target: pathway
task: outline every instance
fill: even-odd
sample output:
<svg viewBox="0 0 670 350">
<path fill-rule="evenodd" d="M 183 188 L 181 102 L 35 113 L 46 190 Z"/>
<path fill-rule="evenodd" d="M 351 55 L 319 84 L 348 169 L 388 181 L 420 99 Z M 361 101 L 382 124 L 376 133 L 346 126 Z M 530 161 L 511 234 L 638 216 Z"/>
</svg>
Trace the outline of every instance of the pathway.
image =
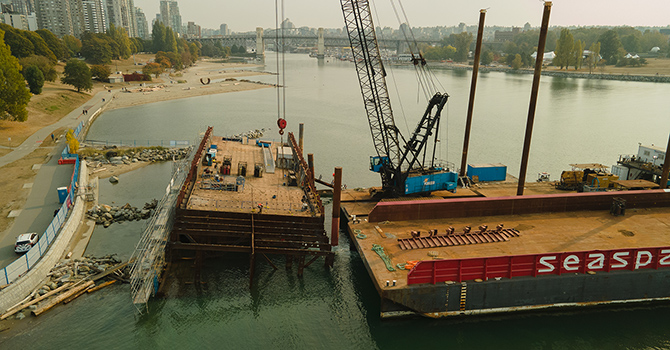
<svg viewBox="0 0 670 350">
<path fill-rule="evenodd" d="M 84 109 L 91 110 L 91 114 L 99 107 L 101 107 L 110 101 L 114 92 L 111 93 L 106 90 L 99 92 L 81 106 L 77 108 L 58 121 L 39 130 L 29 137 L 20 145 L 4 156 L 0 157 L 0 167 L 4 166 L 28 155 L 40 146 L 41 142 L 57 129 L 64 127 L 69 127 L 74 128 L 84 118 L 80 118 Z M 102 102 L 103 97 L 107 101 Z"/>
<path fill-rule="evenodd" d="M 52 221 L 54 211 L 60 207 L 56 188 L 63 186 L 68 186 L 72 177 L 73 165 L 58 165 L 57 162 L 64 147 L 65 142 L 60 142 L 54 148 L 48 161 L 40 166 L 32 185 L 25 189 L 30 192 L 25 204 L 11 226 L 6 230 L 0 233 L 0 268 L 5 267 L 19 256 L 13 252 L 15 237 L 22 233 L 35 232 L 41 235 Z M 62 127 L 74 128 L 82 119 L 82 110 L 87 109 L 92 113 L 98 108 L 103 106 L 109 102 L 114 94 L 114 89 L 112 93 L 105 91 L 99 92 L 81 106 L 71 112 L 60 120 L 39 130 L 29 137 L 19 146 L 14 148 L 12 152 L 0 157 L 0 167 L 15 161 L 31 153 L 40 146 L 40 142 L 46 138 L 55 130 Z M 101 102 L 104 97 L 105 102 Z"/>
</svg>

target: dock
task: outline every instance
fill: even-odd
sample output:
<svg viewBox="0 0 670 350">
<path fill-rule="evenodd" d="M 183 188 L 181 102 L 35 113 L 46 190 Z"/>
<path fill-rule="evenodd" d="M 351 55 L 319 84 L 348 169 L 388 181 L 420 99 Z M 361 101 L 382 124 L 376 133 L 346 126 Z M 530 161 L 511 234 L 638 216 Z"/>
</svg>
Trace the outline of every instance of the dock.
<svg viewBox="0 0 670 350">
<path fill-rule="evenodd" d="M 554 192 L 547 186 L 528 184 L 535 188 L 533 194 L 521 196 L 474 197 L 470 191 L 458 189 L 456 198 L 421 198 L 377 201 L 362 192 L 346 190 L 342 196 L 342 225 L 361 257 L 381 298 L 381 317 L 392 317 L 416 314 L 429 317 L 441 317 L 600 304 L 611 304 L 635 301 L 668 300 L 670 296 L 670 191 L 660 190 L 583 193 Z M 626 207 L 624 215 L 613 216 L 610 211 L 615 200 L 625 199 Z M 504 186 L 493 185 L 477 191 L 497 194 L 511 192 Z"/>
<path fill-rule="evenodd" d="M 199 281 L 201 269 L 208 255 L 232 252 L 249 254 L 250 264 L 250 283 L 253 283 L 254 268 L 257 255 L 263 257 L 276 268 L 266 256 L 270 254 L 285 256 L 287 267 L 296 262 L 300 276 L 304 269 L 322 256 L 327 266 L 332 266 L 334 254 L 324 228 L 324 212 L 323 205 L 314 185 L 312 174 L 292 133 L 288 134 L 288 143 L 284 144 L 269 141 L 243 138 L 236 139 L 213 135 L 213 129 L 209 128 L 203 137 L 176 203 L 174 226 L 167 245 L 169 260 L 173 262 L 186 258 L 195 260 L 194 280 Z"/>
</svg>

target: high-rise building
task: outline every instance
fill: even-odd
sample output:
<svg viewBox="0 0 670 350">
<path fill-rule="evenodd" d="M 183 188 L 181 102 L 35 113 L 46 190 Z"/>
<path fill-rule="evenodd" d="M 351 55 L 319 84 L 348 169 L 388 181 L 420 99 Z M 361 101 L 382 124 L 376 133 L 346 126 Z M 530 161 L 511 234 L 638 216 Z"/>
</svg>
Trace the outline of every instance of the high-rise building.
<svg viewBox="0 0 670 350">
<path fill-rule="evenodd" d="M 106 28 L 109 28 L 113 23 L 115 27 L 122 27 L 121 16 L 121 0 L 105 0 L 106 22 Z"/>
<path fill-rule="evenodd" d="M 171 0 L 160 0 L 160 18 L 163 23 L 166 27 L 170 27 L 175 33 L 182 34 L 182 19 L 179 10 L 178 6 L 177 1 Z"/>
<path fill-rule="evenodd" d="M 139 37 L 146 40 L 150 39 L 149 32 L 148 23 L 145 15 L 143 11 L 139 7 L 135 7 L 136 28 L 137 30 L 137 37 Z"/>
<path fill-rule="evenodd" d="M 126 29 L 126 31 L 129 37 L 137 37 L 136 21 L 135 14 L 135 9 L 133 0 L 121 0 L 121 17 L 122 27 Z"/>
<path fill-rule="evenodd" d="M 202 37 L 201 32 L 201 26 L 198 25 L 193 22 L 189 22 L 188 21 L 186 35 L 187 33 L 188 38 L 200 38 Z"/>
<path fill-rule="evenodd" d="M 83 30 L 93 33 L 103 33 L 106 31 L 107 19 L 104 0 L 82 0 Z"/>
<path fill-rule="evenodd" d="M 118 28 L 124 28 L 126 31 L 129 37 L 137 36 L 135 14 L 135 9 L 133 0 L 105 0 L 106 2 L 107 19 L 108 23 L 106 27 L 108 28 L 112 23 Z"/>
<path fill-rule="evenodd" d="M 84 32 L 85 30 L 84 7 L 82 0 L 70 0 L 70 15 L 72 23 L 72 34 L 79 39 Z"/>
<path fill-rule="evenodd" d="M 61 38 L 66 35 L 74 35 L 73 24 L 70 6 L 72 1 L 68 0 L 35 0 L 35 8 L 37 16 L 37 21 L 39 29 L 47 29 L 57 36 Z"/>
<path fill-rule="evenodd" d="M 2 12 L 0 15 L 0 22 L 11 26 L 18 29 L 25 30 L 30 30 L 28 20 L 26 15 L 16 13 Z"/>
<path fill-rule="evenodd" d="M 28 5 L 26 1 L 24 0 L 12 0 L 11 2 L 13 9 L 14 14 L 28 15 L 30 13 L 28 9 Z"/>
<path fill-rule="evenodd" d="M 222 35 L 229 35 L 230 33 L 227 24 L 221 24 L 219 34 Z"/>
</svg>

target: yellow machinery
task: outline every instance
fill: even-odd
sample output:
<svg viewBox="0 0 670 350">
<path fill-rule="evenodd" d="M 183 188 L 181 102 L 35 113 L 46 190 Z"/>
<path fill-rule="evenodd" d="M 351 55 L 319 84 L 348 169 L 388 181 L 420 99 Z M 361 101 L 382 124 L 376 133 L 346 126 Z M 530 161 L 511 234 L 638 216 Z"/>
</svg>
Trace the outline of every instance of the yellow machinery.
<svg viewBox="0 0 670 350">
<path fill-rule="evenodd" d="M 560 181 L 556 184 L 556 188 L 562 190 L 578 190 L 582 186 L 584 175 L 584 171 L 580 170 L 572 170 L 568 171 L 563 171 L 561 174 Z"/>
</svg>

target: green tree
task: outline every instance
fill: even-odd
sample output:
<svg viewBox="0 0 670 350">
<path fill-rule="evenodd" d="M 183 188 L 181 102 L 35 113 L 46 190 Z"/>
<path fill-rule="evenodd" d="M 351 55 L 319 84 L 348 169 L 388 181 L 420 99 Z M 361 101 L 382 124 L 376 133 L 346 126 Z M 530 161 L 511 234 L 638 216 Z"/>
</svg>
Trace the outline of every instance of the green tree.
<svg viewBox="0 0 670 350">
<path fill-rule="evenodd" d="M 11 50 L 11 53 L 14 57 L 19 58 L 27 57 L 35 53 L 35 51 L 33 43 L 25 37 L 18 32 L 20 31 L 8 25 L 0 23 L 0 30 L 4 31 L 5 34 L 4 39 L 5 44 L 9 46 Z"/>
<path fill-rule="evenodd" d="M 643 33 L 642 40 L 642 51 L 648 52 L 654 47 L 659 47 L 663 52 L 668 51 L 668 36 L 663 34 L 656 30 L 652 31 L 653 30 L 647 30 Z"/>
<path fill-rule="evenodd" d="M 525 44 L 534 51 L 538 44 L 539 40 L 539 36 L 540 32 L 538 28 L 534 30 L 532 30 L 520 33 L 514 36 L 513 41 L 515 44 L 519 45 Z M 558 37 L 555 31 L 551 30 L 547 34 L 545 47 L 545 51 L 555 51 Z"/>
<path fill-rule="evenodd" d="M 189 44 L 189 50 L 191 55 L 194 62 L 198 60 L 200 56 L 200 47 L 198 46 L 199 42 L 197 44 L 194 42 L 193 42 Z"/>
<path fill-rule="evenodd" d="M 63 43 L 68 50 L 71 58 L 72 57 L 77 56 L 80 52 L 82 48 L 82 42 L 78 39 L 71 35 L 65 35 L 63 38 Z"/>
<path fill-rule="evenodd" d="M 118 58 L 126 59 L 130 57 L 131 52 L 130 41 L 128 37 L 127 33 L 124 28 L 117 28 L 114 24 L 110 24 L 110 26 L 107 32 L 108 37 L 118 46 Z"/>
<path fill-rule="evenodd" d="M 172 29 L 173 28 L 167 27 L 165 33 L 165 52 L 172 52 L 176 53 L 178 52 L 176 36 Z"/>
<path fill-rule="evenodd" d="M 39 68 L 35 66 L 30 66 L 24 70 L 24 76 L 29 86 L 30 92 L 36 95 L 40 94 L 45 81 L 44 76 Z"/>
<path fill-rule="evenodd" d="M 573 60 L 574 54 L 573 50 L 574 46 L 574 38 L 569 29 L 563 29 L 557 42 L 553 64 L 560 67 L 560 69 L 566 68 L 566 70 Z"/>
<path fill-rule="evenodd" d="M 481 56 L 480 61 L 482 65 L 489 65 L 493 62 L 494 58 L 494 53 L 488 50 L 484 50 L 481 54 Z"/>
<path fill-rule="evenodd" d="M 5 32 L 0 29 L 0 119 L 24 122 L 27 118 L 26 108 L 30 98 L 30 94 L 27 88 L 26 90 L 24 77 L 20 73 L 20 66 L 17 58 L 12 55 L 9 46 L 5 44 L 4 39 Z"/>
<path fill-rule="evenodd" d="M 161 51 L 156 54 L 155 58 L 155 62 L 156 62 L 162 65 L 166 68 L 172 68 L 178 71 L 179 70 L 183 69 L 183 63 L 181 55 L 175 52 L 163 52 Z"/>
<path fill-rule="evenodd" d="M 23 74 L 27 68 L 31 66 L 34 66 L 40 69 L 42 73 L 45 80 L 48 81 L 54 82 L 58 75 L 54 67 L 54 64 L 47 58 L 43 56 L 31 55 L 32 56 L 22 58 L 18 61 L 23 68 Z"/>
<path fill-rule="evenodd" d="M 109 67 L 105 65 L 94 65 L 90 68 L 92 77 L 93 77 L 100 81 L 108 81 L 109 76 L 111 75 L 111 71 Z"/>
<path fill-rule="evenodd" d="M 85 57 L 87 61 L 93 64 L 110 64 L 113 57 L 112 49 L 109 41 L 104 38 L 104 34 L 96 35 L 98 34 L 90 34 L 84 36 L 82 43 L 81 54 Z"/>
<path fill-rule="evenodd" d="M 615 65 L 617 62 L 620 55 L 620 50 L 622 46 L 619 36 L 616 31 L 612 30 L 608 30 L 599 37 L 599 41 L 601 45 L 601 54 L 602 58 L 606 61 L 606 64 Z"/>
<path fill-rule="evenodd" d="M 513 70 L 517 70 L 521 68 L 523 63 L 522 64 L 522 60 L 521 55 L 517 54 L 516 54 L 514 59 L 512 60 L 511 67 Z"/>
<path fill-rule="evenodd" d="M 576 70 L 580 69 L 582 66 L 583 58 L 584 44 L 581 40 L 577 40 L 575 43 L 573 50 L 573 57 L 572 62 Z"/>
<path fill-rule="evenodd" d="M 441 60 L 454 59 L 456 53 L 456 49 L 450 45 L 445 47 L 442 46 L 428 47 L 424 50 L 423 56 L 428 60 Z"/>
<path fill-rule="evenodd" d="M 50 31 L 46 29 L 40 29 L 35 31 L 44 41 L 50 50 L 51 50 L 58 60 L 63 60 L 70 57 L 68 49 L 63 42 Z"/>
<path fill-rule="evenodd" d="M 621 37 L 621 43 L 624 49 L 628 52 L 634 53 L 638 53 L 642 51 L 642 34 L 637 30 L 632 34 L 627 35 Z"/>
<path fill-rule="evenodd" d="M 464 32 L 455 35 L 455 41 L 454 46 L 456 49 L 456 54 L 454 58 L 455 61 L 462 62 L 466 61 L 468 58 L 470 48 L 473 38 L 472 34 Z"/>
<path fill-rule="evenodd" d="M 64 69 L 63 77 L 61 79 L 62 83 L 74 86 L 79 93 L 82 90 L 86 91 L 90 91 L 92 88 L 91 71 L 87 65 L 82 61 L 78 59 L 69 59 Z"/>
<path fill-rule="evenodd" d="M 20 31 L 21 34 L 33 43 L 34 50 L 34 54 L 46 57 L 52 61 L 52 62 L 56 63 L 58 60 L 55 54 L 51 51 L 46 43 L 42 37 L 34 32 L 30 31 Z"/>
<path fill-rule="evenodd" d="M 600 60 L 600 44 L 601 43 L 597 42 L 591 45 L 589 49 L 590 53 L 586 60 L 587 65 L 589 69 L 589 73 L 592 73 L 593 69 L 595 69 L 597 65 Z"/>
<path fill-rule="evenodd" d="M 153 52 L 166 51 L 165 36 L 166 32 L 166 28 L 161 21 L 155 21 L 152 28 L 152 40 Z"/>
</svg>

